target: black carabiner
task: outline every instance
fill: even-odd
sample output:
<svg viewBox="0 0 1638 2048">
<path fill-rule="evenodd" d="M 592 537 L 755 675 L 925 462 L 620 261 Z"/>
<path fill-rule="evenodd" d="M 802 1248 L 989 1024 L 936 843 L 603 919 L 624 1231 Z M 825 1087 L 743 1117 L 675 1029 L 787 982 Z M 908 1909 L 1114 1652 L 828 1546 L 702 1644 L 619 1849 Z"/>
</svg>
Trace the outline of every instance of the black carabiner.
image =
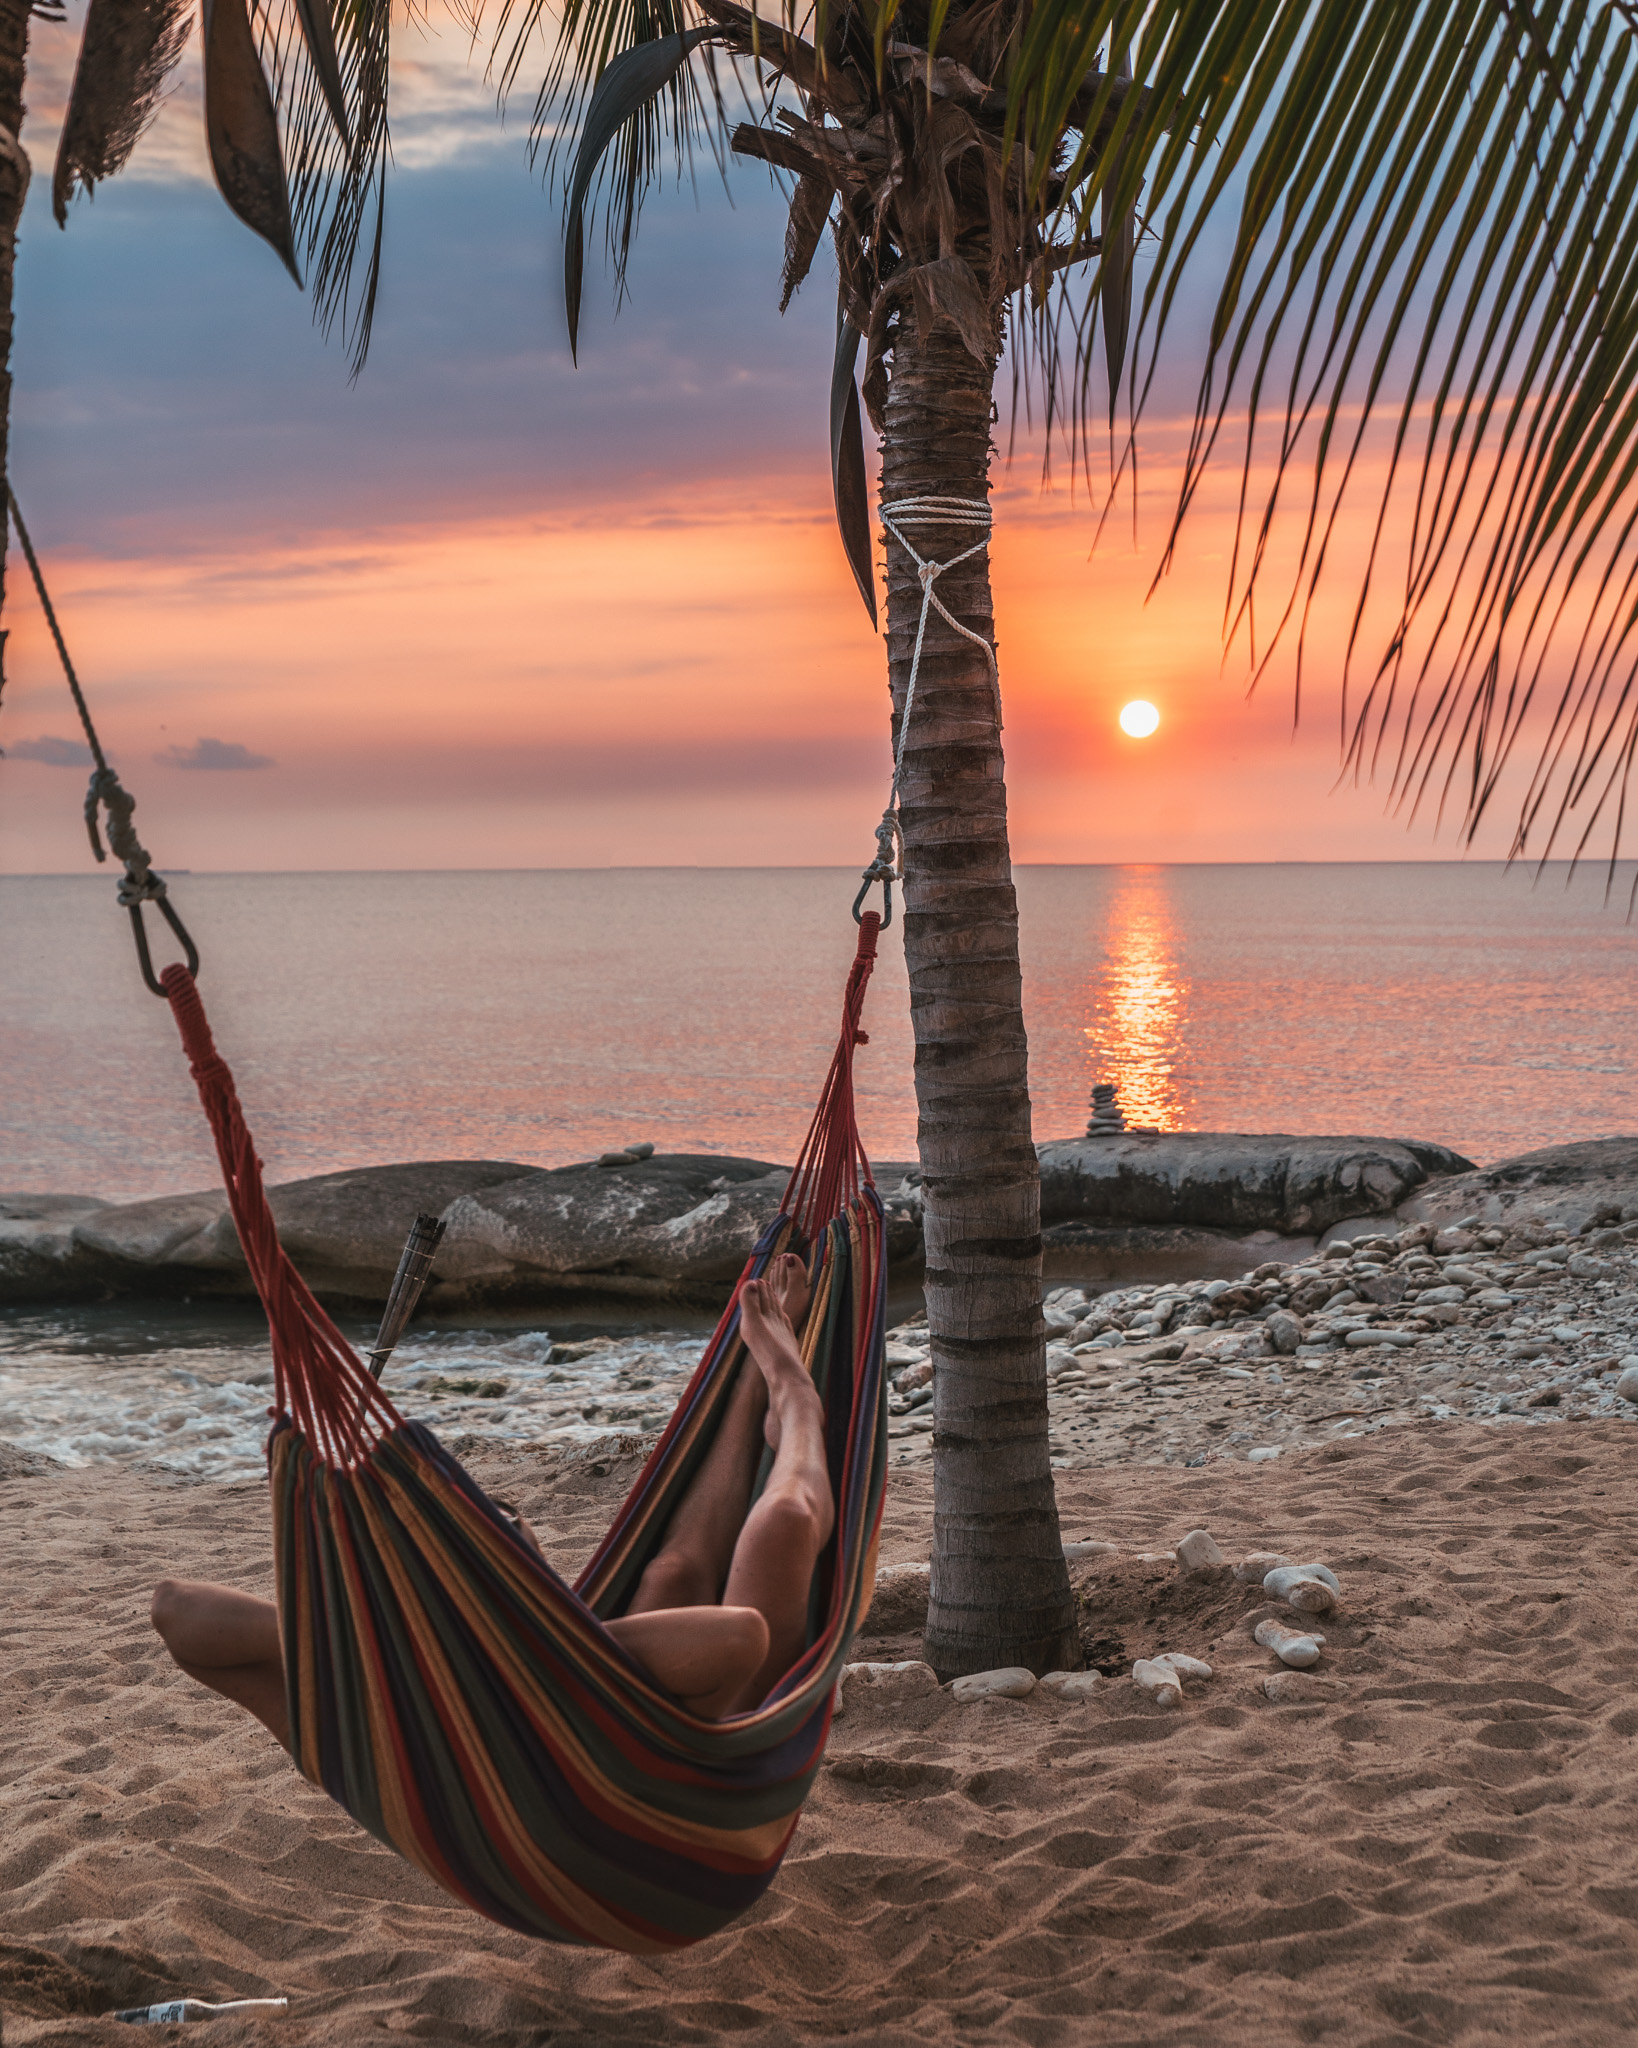
<svg viewBox="0 0 1638 2048">
<path fill-rule="evenodd" d="M 155 995 L 168 1000 L 167 993 L 155 974 L 142 915 L 142 901 L 130 901 L 127 905 L 131 919 L 143 980 Z M 197 976 L 200 963 L 198 951 L 189 933 L 162 889 L 157 893 L 150 893 L 142 899 L 155 902 L 162 915 L 184 948 L 188 973 Z"/>
<path fill-rule="evenodd" d="M 856 924 L 862 924 L 864 900 L 875 880 L 881 880 L 884 890 L 884 904 L 880 927 L 883 931 L 891 924 L 893 904 L 892 888 L 894 876 L 890 869 L 878 872 L 877 864 L 873 863 L 864 873 L 860 888 L 853 902 L 852 914 Z"/>
</svg>

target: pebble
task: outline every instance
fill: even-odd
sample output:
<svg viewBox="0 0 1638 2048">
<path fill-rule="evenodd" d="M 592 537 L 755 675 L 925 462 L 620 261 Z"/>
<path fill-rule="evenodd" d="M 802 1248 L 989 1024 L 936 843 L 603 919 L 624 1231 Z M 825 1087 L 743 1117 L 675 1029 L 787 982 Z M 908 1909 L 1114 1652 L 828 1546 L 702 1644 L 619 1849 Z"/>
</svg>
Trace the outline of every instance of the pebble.
<svg viewBox="0 0 1638 2048">
<path fill-rule="evenodd" d="M 1628 1402 L 1638 1404 L 1638 1359 L 1630 1363 L 1623 1361 L 1623 1367 L 1617 1380 L 1615 1390 L 1618 1395 Z"/>
<path fill-rule="evenodd" d="M 1175 1708 L 1182 1700 L 1182 1688 L 1180 1675 L 1171 1665 L 1157 1660 L 1138 1659 L 1133 1665 L 1132 1678 L 1135 1685 L 1157 1705 L 1164 1708 Z"/>
<path fill-rule="evenodd" d="M 1291 1565 L 1292 1560 L 1283 1554 L 1270 1552 L 1251 1552 L 1232 1568 L 1232 1576 L 1237 1583 L 1261 1585 L 1271 1571 Z"/>
<path fill-rule="evenodd" d="M 1090 1699 L 1101 1683 L 1100 1675 L 1094 1671 L 1067 1672 L 1053 1671 L 1043 1675 L 1038 1682 L 1040 1689 L 1067 1701 L 1082 1702 Z"/>
<path fill-rule="evenodd" d="M 1269 1572 L 1263 1582 L 1263 1588 L 1272 1598 L 1281 1599 L 1298 1611 L 1317 1614 L 1329 1611 L 1335 1604 L 1340 1585 L 1334 1574 L 1321 1564 L 1283 1566 Z"/>
<path fill-rule="evenodd" d="M 856 1700 L 863 1690 L 884 1700 L 895 1700 L 937 1692 L 939 1687 L 936 1675 L 930 1666 L 918 1659 L 895 1662 L 857 1662 L 845 1666 L 838 1686 L 835 1713 L 844 1713 L 846 1699 L 850 1696 Z"/>
<path fill-rule="evenodd" d="M 1265 1445 L 1254 1447 L 1247 1452 L 1248 1461 L 1255 1463 L 1272 1461 L 1280 1457 L 1282 1447 Z"/>
<path fill-rule="evenodd" d="M 951 1694 L 958 1703 L 967 1704 L 994 1698 L 1024 1699 L 1035 1690 L 1038 1682 L 1034 1674 L 1024 1667 L 1001 1667 L 996 1669 L 965 1675 L 954 1680 L 951 1686 Z"/>
<path fill-rule="evenodd" d="M 1257 1623 L 1253 1632 L 1255 1642 L 1270 1649 L 1288 1666 L 1304 1670 L 1318 1662 L 1325 1637 L 1315 1632 L 1301 1632 L 1270 1616 Z"/>
<path fill-rule="evenodd" d="M 1180 1570 L 1191 1575 L 1214 1572 L 1224 1566 L 1226 1561 L 1219 1546 L 1206 1530 L 1195 1530 L 1186 1535 L 1176 1546 L 1176 1561 Z"/>
<path fill-rule="evenodd" d="M 1073 1562 L 1117 1554 L 1118 1547 L 1110 1542 L 1088 1539 L 1063 1543 L 1063 1554 L 1067 1562 Z"/>
<path fill-rule="evenodd" d="M 1284 1670 L 1264 1676 L 1260 1689 L 1270 1701 L 1279 1704 L 1289 1704 L 1334 1700 L 1344 1696 L 1346 1688 L 1339 1680 L 1305 1671 Z"/>
<path fill-rule="evenodd" d="M 1209 1680 L 1214 1674 L 1213 1667 L 1207 1662 L 1185 1653 L 1169 1651 L 1161 1653 L 1149 1661 L 1153 1664 L 1170 1666 L 1181 1677 L 1191 1677 Z"/>
</svg>

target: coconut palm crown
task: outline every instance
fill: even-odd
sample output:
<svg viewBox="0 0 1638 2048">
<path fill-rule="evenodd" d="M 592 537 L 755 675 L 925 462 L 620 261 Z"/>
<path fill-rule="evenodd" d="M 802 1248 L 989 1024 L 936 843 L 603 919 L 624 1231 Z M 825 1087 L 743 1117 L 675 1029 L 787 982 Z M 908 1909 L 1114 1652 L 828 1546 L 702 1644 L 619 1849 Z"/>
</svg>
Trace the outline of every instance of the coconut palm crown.
<svg viewBox="0 0 1638 2048">
<path fill-rule="evenodd" d="M 1171 542 L 1219 449 L 1240 467 L 1239 533 L 1224 617 L 1260 672 L 1289 641 L 1300 689 L 1307 632 L 1330 570 L 1351 618 L 1342 702 L 1345 753 L 1359 772 L 1381 767 L 1395 799 L 1481 823 L 1510 769 L 1518 775 L 1515 850 L 1582 849 L 1602 823 L 1615 850 L 1638 727 L 1633 473 L 1638 462 L 1638 16 L 1614 0 L 1106 0 L 829 0 L 763 17 L 719 0 L 502 0 L 494 48 L 506 88 L 547 38 L 537 131 L 566 194 L 568 326 L 577 340 L 586 208 L 599 203 L 622 274 L 644 193 L 701 136 L 768 164 L 791 180 L 781 296 L 788 305 L 830 230 L 839 292 L 830 445 L 839 525 L 861 596 L 876 610 L 859 390 L 879 439 L 881 503 L 988 500 L 994 380 L 1005 340 L 1089 478 L 1096 375 L 1140 419 L 1169 333 L 1201 356 Z M 886 529 L 887 661 L 902 768 L 888 843 L 902 845 L 935 1390 L 935 1561 L 927 1653 L 939 1671 L 1079 1661 L 1052 1495 L 1041 1313 L 1042 1220 L 1022 1014 L 987 556 L 981 533 L 926 512 Z M 205 0 L 207 128 L 223 194 L 293 267 L 305 252 L 323 318 L 343 317 L 360 360 L 373 307 L 386 146 L 388 2 Z M 60 196 L 118 166 L 174 42 L 182 0 L 94 0 L 57 178 Z M 962 557 L 936 587 L 954 622 L 923 612 L 920 562 Z M 1212 307 L 1198 339 L 1186 289 L 1203 278 Z M 116 47 L 100 75 L 89 56 L 99 20 Z"/>
</svg>

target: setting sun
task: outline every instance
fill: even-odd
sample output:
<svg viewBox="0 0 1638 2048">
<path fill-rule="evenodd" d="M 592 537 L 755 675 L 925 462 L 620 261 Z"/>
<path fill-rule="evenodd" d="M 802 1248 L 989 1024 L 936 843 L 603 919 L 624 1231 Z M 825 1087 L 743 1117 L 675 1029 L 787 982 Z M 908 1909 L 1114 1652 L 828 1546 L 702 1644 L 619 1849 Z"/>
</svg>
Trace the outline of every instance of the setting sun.
<svg viewBox="0 0 1638 2048">
<path fill-rule="evenodd" d="M 1159 727 L 1160 715 L 1155 706 L 1147 701 L 1136 700 L 1125 705 L 1119 715 L 1119 725 L 1124 732 L 1132 737 L 1143 738 L 1151 736 Z"/>
</svg>

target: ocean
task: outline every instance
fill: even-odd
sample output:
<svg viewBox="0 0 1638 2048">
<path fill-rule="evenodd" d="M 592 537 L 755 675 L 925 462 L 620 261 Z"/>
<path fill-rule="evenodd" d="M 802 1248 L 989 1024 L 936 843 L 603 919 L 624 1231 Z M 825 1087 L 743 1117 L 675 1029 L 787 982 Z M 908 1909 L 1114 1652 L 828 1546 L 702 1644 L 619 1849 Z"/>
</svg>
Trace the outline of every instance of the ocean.
<svg viewBox="0 0 1638 2048">
<path fill-rule="evenodd" d="M 202 949 L 201 986 L 273 1181 L 404 1159 L 470 1157 L 556 1165 L 631 1142 L 788 1161 L 800 1139 L 831 1047 L 853 938 L 851 870 L 640 870 L 175 876 L 172 895 Z M 1017 875 L 1037 1138 L 1081 1131 L 1093 1082 L 1113 1079 L 1130 1121 L 1175 1128 L 1412 1136 L 1450 1144 L 1476 1160 L 1638 1128 L 1638 1053 L 1633 1026 L 1638 929 L 1624 918 L 1629 872 L 1606 905 L 1601 874 L 1469 864 L 1026 867 Z M 166 1008 L 140 984 L 126 919 L 105 876 L 0 878 L 1 1190 L 75 1191 L 124 1200 L 212 1185 L 216 1165 Z M 914 1156 L 915 1119 L 906 981 L 897 927 L 885 934 L 858 1069 L 861 1131 L 878 1157 Z"/>
<path fill-rule="evenodd" d="M 273 1181 L 395 1159 L 470 1157 L 555 1165 L 629 1142 L 791 1160 L 834 1043 L 857 876 L 846 870 L 177 875 L 172 895 L 202 949 L 201 987 Z M 1093 1082 L 1113 1079 L 1130 1120 L 1164 1127 L 1435 1138 L 1482 1162 L 1542 1144 L 1638 1129 L 1633 973 L 1638 934 L 1594 874 L 1533 876 L 1494 865 L 1023 868 L 1018 883 L 1036 1135 L 1049 1139 L 1081 1131 Z M 217 1167 L 167 1009 L 141 985 L 126 920 L 105 877 L 0 879 L 0 1188 L 135 1198 L 214 1185 Z M 110 1463 L 219 1483 L 258 1475 L 271 1375 L 264 1325 L 254 1306 L 169 1302 L 0 1311 L 0 1439 L 77 1464 Z M 699 1332 L 637 1320 L 565 1367 L 552 1345 L 586 1328 L 414 1328 L 390 1367 L 395 1396 L 446 1432 L 569 1438 L 658 1426 L 697 1355 Z M 860 1127 L 876 1157 L 913 1157 L 915 1126 L 907 988 L 896 927 L 885 934 L 858 1065 Z"/>
</svg>

